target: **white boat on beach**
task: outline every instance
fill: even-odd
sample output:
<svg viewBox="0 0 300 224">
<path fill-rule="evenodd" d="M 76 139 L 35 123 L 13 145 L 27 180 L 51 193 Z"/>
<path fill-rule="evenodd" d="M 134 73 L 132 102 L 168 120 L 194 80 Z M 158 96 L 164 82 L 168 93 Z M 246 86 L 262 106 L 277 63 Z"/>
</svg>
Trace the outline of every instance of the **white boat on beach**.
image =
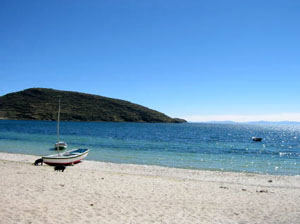
<svg viewBox="0 0 300 224">
<path fill-rule="evenodd" d="M 57 154 L 42 156 L 43 162 L 49 165 L 72 165 L 78 163 L 88 155 L 89 149 L 74 149 L 61 153 L 58 150 L 67 148 L 67 143 L 60 141 L 59 140 L 59 131 L 60 111 L 60 97 L 59 99 L 58 119 L 57 128 L 57 135 L 58 141 L 55 145 L 56 151 L 57 149 Z"/>
<path fill-rule="evenodd" d="M 49 165 L 72 165 L 78 163 L 88 155 L 89 149 L 72 149 L 74 150 L 70 150 L 63 153 L 54 154 L 54 155 L 43 156 L 42 158 L 44 163 L 48 164 Z"/>
</svg>

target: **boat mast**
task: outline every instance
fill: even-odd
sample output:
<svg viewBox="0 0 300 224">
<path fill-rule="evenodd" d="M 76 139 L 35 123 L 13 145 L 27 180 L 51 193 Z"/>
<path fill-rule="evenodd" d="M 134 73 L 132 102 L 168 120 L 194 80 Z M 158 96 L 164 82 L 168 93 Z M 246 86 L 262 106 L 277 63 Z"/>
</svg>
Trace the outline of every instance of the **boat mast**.
<svg viewBox="0 0 300 224">
<path fill-rule="evenodd" d="M 59 135 L 59 129 L 60 115 L 60 96 L 59 98 L 59 102 L 58 115 L 57 130 L 57 140 L 58 138 L 57 142 L 59 143 L 60 140 Z M 57 148 L 58 154 L 59 152 L 59 145 L 58 143 Z"/>
</svg>

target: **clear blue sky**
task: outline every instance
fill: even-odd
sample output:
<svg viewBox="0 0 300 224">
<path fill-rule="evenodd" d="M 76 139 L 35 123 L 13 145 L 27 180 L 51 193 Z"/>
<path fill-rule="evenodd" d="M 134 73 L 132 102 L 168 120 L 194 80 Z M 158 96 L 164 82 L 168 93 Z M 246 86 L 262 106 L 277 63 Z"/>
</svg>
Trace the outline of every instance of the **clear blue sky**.
<svg viewBox="0 0 300 224">
<path fill-rule="evenodd" d="M 205 0 L 112 0 L 47 0 L 0 0 L 0 95 L 33 87 L 41 87 L 84 92 L 128 100 L 160 111 L 174 117 L 183 117 L 192 120 L 204 120 L 200 116 L 229 115 L 259 115 L 300 113 L 300 1 L 296 0 L 267 1 L 255 0 Z"/>
</svg>

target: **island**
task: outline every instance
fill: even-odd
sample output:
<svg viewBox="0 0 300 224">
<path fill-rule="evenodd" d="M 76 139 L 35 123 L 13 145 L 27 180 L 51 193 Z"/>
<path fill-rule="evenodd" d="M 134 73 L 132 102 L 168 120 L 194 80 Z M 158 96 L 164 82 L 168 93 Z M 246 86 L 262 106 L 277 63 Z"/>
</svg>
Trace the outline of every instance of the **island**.
<svg viewBox="0 0 300 224">
<path fill-rule="evenodd" d="M 15 120 L 57 120 L 58 103 L 58 99 L 61 98 L 61 120 L 66 121 L 99 121 L 122 122 L 127 122 L 176 123 L 180 123 L 187 122 L 183 119 L 177 118 L 172 118 L 162 113 L 137 104 L 132 103 L 128 101 L 90 94 L 70 91 L 66 91 L 44 88 L 31 88 L 21 91 L 7 94 L 0 97 L 0 119 Z"/>
</svg>

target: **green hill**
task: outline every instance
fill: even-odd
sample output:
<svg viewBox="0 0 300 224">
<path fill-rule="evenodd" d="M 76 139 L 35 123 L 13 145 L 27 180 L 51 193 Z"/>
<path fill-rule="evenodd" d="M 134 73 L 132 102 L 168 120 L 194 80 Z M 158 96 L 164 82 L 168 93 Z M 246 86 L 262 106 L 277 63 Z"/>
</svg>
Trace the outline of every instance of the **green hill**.
<svg viewBox="0 0 300 224">
<path fill-rule="evenodd" d="M 184 120 L 175 118 L 175 119 L 169 117 L 162 113 L 127 101 L 100 96 L 76 92 L 55 90 L 54 89 L 36 88 L 31 88 L 22 91 L 8 94 L 0 97 L 0 119 L 25 120 L 57 120 L 58 102 L 58 98 L 61 97 L 61 120 L 70 121 L 103 121 L 126 122 L 163 122 L 176 123 L 187 122 Z"/>
</svg>

